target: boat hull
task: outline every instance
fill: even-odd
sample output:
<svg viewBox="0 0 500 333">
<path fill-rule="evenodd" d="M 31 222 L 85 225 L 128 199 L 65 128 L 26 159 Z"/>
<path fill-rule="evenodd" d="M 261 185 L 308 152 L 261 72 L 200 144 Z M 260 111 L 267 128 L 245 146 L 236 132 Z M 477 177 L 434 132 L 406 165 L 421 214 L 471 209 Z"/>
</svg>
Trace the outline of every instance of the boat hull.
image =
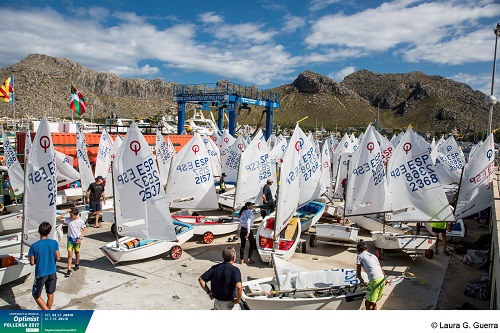
<svg viewBox="0 0 500 333">
<path fill-rule="evenodd" d="M 308 230 L 312 226 L 316 224 L 322 216 L 327 204 L 313 201 L 297 209 L 297 215 L 300 219 L 301 223 L 301 231 L 302 233 Z"/>
<path fill-rule="evenodd" d="M 203 235 L 207 232 L 210 232 L 214 235 L 222 235 L 226 234 L 233 233 L 237 230 L 240 223 L 240 220 L 236 218 L 216 216 L 194 216 L 176 215 L 171 216 L 181 222 L 190 224 L 194 226 L 194 235 Z"/>
<path fill-rule="evenodd" d="M 293 217 L 291 222 L 286 227 L 284 230 L 284 237 L 280 237 L 279 241 L 275 245 L 273 241 L 274 237 L 274 216 L 269 216 L 261 222 L 257 231 L 256 239 L 257 245 L 257 250 L 262 261 L 265 262 L 271 262 L 271 255 L 274 254 L 281 259 L 287 261 L 294 254 L 297 247 L 301 230 L 301 225 L 300 221 L 297 217 Z"/>
<path fill-rule="evenodd" d="M 273 276 L 249 281 L 243 283 L 243 298 L 251 310 L 358 310 L 363 306 L 366 289 L 359 289 L 355 292 L 353 287 L 350 292 L 348 289 L 344 294 L 333 295 L 321 297 L 311 297 L 311 293 L 306 294 L 301 298 L 299 293 L 296 293 L 294 298 L 288 296 L 280 297 L 267 297 L 270 295 L 249 296 L 250 292 L 262 290 L 269 290 L 266 286 L 275 283 Z"/>
<path fill-rule="evenodd" d="M 0 237 L 0 255 L 8 255 L 14 253 L 20 253 L 21 242 L 22 238 L 22 234 L 20 233 L 14 233 L 16 234 L 12 234 L 1 236 Z"/>
<path fill-rule="evenodd" d="M 4 285 L 26 276 L 30 274 L 34 271 L 34 266 L 29 265 L 29 260 L 27 257 L 21 258 L 23 259 L 16 258 L 16 255 L 14 255 L 15 264 L 11 266 L 0 268 L 0 285 Z M 0 255 L 0 259 L 6 257 L 9 255 Z"/>
<path fill-rule="evenodd" d="M 377 248 L 382 249 L 396 250 L 423 251 L 431 249 L 434 245 L 436 241 L 436 237 L 431 236 L 415 235 L 406 235 L 391 233 L 386 232 L 386 233 L 375 231 L 371 232 L 374 244 Z"/>
<path fill-rule="evenodd" d="M 134 237 L 125 236 L 120 238 L 117 245 L 116 241 L 109 243 L 99 248 L 112 264 L 116 264 L 120 262 L 127 262 L 145 259 L 157 256 L 170 251 L 173 247 L 182 245 L 193 236 L 194 229 L 192 225 L 178 222 L 174 222 L 176 227 L 177 241 L 153 240 L 143 240 L 145 243 L 136 247 L 128 248 L 125 243 L 133 242 L 138 239 Z"/>
<path fill-rule="evenodd" d="M 341 242 L 356 242 L 358 237 L 359 229 L 351 225 L 344 225 L 340 223 L 322 223 L 315 226 L 316 232 L 315 234 L 318 238 Z"/>
<path fill-rule="evenodd" d="M 22 213 L 20 212 L 14 212 L 9 214 L 1 216 L 0 219 L 0 235 L 5 235 L 20 232 L 22 231 Z"/>
</svg>

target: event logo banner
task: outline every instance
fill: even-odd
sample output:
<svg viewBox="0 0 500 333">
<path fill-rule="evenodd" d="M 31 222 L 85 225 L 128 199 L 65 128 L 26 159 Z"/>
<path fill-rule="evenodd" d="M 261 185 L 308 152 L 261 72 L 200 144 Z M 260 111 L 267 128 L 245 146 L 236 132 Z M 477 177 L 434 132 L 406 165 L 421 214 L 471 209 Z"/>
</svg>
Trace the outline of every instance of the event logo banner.
<svg viewBox="0 0 500 333">
<path fill-rule="evenodd" d="M 85 332 L 94 311 L 92 310 L 66 310 L 62 311 L 20 310 L 9 310 L 7 311 L 0 311 L 0 320 L 1 326 L 0 331 L 5 333 L 32 332 L 44 333 L 45 332 L 62 332 L 83 333 Z"/>
</svg>

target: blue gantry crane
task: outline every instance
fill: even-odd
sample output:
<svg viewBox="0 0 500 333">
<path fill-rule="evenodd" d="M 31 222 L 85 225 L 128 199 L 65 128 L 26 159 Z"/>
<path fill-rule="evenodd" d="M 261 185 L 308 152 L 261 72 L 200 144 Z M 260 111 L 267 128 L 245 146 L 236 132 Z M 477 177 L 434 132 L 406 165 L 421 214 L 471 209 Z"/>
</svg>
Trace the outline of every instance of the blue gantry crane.
<svg viewBox="0 0 500 333">
<path fill-rule="evenodd" d="M 235 135 L 235 129 L 237 121 L 237 109 L 248 109 L 249 105 L 262 106 L 266 114 L 266 125 L 265 132 L 266 140 L 271 135 L 274 119 L 274 109 L 280 107 L 280 94 L 269 90 L 261 90 L 256 87 L 250 87 L 238 84 L 230 83 L 219 83 L 215 84 L 194 84 L 174 85 L 174 94 L 173 101 L 178 103 L 178 123 L 177 131 L 179 135 L 184 131 L 185 111 L 186 103 L 195 103 L 202 104 L 202 108 L 206 109 L 210 107 L 214 107 L 218 109 L 218 113 L 217 126 L 222 133 L 223 119 L 223 113 L 227 111 L 229 120 L 228 128 L 230 135 Z"/>
</svg>

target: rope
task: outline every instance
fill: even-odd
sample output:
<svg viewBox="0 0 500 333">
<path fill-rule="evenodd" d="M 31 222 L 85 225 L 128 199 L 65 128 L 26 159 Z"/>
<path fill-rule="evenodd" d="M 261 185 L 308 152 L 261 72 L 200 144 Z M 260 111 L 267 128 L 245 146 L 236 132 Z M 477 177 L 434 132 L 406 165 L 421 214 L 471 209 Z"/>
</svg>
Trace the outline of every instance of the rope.
<svg viewBox="0 0 500 333">
<path fill-rule="evenodd" d="M 422 284 L 426 284 L 425 280 L 410 272 L 403 272 L 401 275 L 401 276 L 390 279 L 386 279 L 386 285 L 395 286 L 402 282 L 403 280 L 408 279 L 415 279 L 419 280 Z M 406 276 L 409 275 L 411 276 Z"/>
</svg>

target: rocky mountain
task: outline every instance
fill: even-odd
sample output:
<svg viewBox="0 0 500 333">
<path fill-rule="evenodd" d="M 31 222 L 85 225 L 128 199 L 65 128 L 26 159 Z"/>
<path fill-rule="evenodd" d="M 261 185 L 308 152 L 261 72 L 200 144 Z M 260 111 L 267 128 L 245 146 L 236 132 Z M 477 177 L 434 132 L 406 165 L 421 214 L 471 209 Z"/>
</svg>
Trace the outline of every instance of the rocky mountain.
<svg viewBox="0 0 500 333">
<path fill-rule="evenodd" d="M 281 107 L 275 110 L 275 124 L 291 127 L 297 121 L 308 116 L 300 125 L 306 129 L 321 127 L 331 130 L 353 127 L 361 130 L 378 117 L 382 128 L 393 129 L 404 128 L 410 124 L 419 131 L 448 132 L 456 129 L 461 132 L 474 130 L 485 131 L 487 126 L 488 110 L 483 101 L 486 96 L 481 92 L 475 91 L 466 85 L 440 76 L 429 76 L 420 72 L 401 74 L 377 74 L 363 69 L 348 76 L 340 83 L 320 74 L 309 71 L 302 72 L 292 83 L 273 88 L 281 97 Z M 83 116 L 88 120 L 92 111 L 94 118 L 105 118 L 113 113 L 121 117 L 133 117 L 145 119 L 152 116 L 167 114 L 175 115 L 177 106 L 172 100 L 174 83 L 160 80 L 125 79 L 111 73 L 102 73 L 86 68 L 71 60 L 33 54 L 21 61 L 0 70 L 0 78 L 15 74 L 16 115 L 39 117 L 44 114 L 69 118 L 71 114 L 68 105 L 71 82 L 84 93 L 92 108 Z M 253 125 L 265 122 L 261 107 L 252 107 L 252 111 L 238 111 L 238 122 Z M 12 116 L 12 107 L 7 103 L 0 103 L 0 116 Z M 500 117 L 494 113 L 493 129 L 500 126 Z M 190 105 L 191 110 L 197 105 Z M 228 81 L 218 81 L 222 84 Z"/>
</svg>

